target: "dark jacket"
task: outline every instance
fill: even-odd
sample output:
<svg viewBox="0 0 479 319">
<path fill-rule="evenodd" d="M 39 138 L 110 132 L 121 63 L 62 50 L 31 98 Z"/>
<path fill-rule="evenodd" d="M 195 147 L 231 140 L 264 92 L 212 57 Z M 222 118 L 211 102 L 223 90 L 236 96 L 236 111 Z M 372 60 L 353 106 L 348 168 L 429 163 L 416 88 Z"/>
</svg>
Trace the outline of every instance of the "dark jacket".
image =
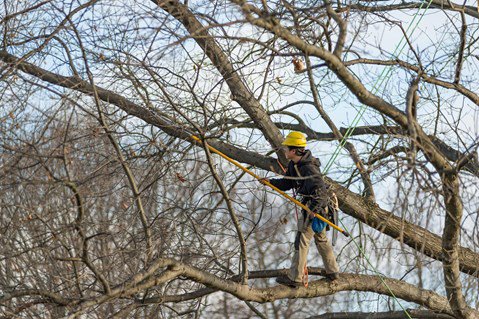
<svg viewBox="0 0 479 319">
<path fill-rule="evenodd" d="M 329 188 L 324 181 L 320 171 L 320 163 L 318 159 L 312 156 L 311 151 L 307 150 L 300 160 L 296 165 L 293 161 L 289 162 L 287 170 L 285 174 L 285 178 L 275 179 L 270 180 L 271 184 L 275 186 L 281 190 L 286 191 L 294 188 L 301 197 L 302 203 L 307 205 L 312 211 L 321 213 L 328 204 L 329 198 Z M 288 177 L 298 178 L 296 179 L 288 179 Z"/>
</svg>

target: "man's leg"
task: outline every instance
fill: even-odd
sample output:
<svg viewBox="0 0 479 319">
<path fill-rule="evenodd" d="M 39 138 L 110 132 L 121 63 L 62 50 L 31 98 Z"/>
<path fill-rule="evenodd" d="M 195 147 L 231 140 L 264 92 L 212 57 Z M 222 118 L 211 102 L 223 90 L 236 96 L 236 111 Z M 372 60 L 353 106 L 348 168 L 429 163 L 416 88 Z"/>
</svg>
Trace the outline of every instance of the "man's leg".
<svg viewBox="0 0 479 319">
<path fill-rule="evenodd" d="M 322 232 L 314 235 L 315 243 L 319 253 L 322 257 L 326 272 L 326 274 L 331 274 L 339 272 L 339 268 L 334 254 L 332 246 L 328 239 L 326 235 L 326 231 L 324 229 Z"/>
<path fill-rule="evenodd" d="M 302 282 L 304 268 L 306 264 L 309 246 L 314 233 L 311 227 L 311 223 L 308 217 L 305 218 L 305 223 L 300 223 L 298 230 L 294 245 L 295 247 L 295 253 L 294 253 L 291 265 L 290 272 L 288 278 L 296 282 Z"/>
</svg>

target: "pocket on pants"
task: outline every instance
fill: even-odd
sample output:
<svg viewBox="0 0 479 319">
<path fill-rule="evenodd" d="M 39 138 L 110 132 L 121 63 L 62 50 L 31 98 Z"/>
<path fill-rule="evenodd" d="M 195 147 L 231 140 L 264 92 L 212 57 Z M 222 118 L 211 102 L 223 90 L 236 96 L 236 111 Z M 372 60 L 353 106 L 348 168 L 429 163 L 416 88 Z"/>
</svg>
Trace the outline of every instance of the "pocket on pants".
<svg viewBox="0 0 479 319">
<path fill-rule="evenodd" d="M 311 227 L 312 221 L 308 216 L 305 218 L 303 218 L 302 224 L 300 229 L 298 230 L 303 233 L 306 232 L 307 232 L 308 228 Z"/>
</svg>

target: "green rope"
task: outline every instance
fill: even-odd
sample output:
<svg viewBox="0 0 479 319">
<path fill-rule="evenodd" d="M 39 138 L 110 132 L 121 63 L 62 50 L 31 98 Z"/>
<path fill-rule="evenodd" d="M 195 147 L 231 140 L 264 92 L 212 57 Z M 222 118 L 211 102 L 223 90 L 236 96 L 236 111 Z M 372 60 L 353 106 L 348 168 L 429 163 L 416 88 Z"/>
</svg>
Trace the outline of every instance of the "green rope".
<svg viewBox="0 0 479 319">
<path fill-rule="evenodd" d="M 384 281 L 385 275 L 381 273 L 377 270 L 377 269 L 372 263 L 368 257 L 365 251 L 356 241 L 352 235 L 351 235 L 351 239 L 354 244 L 360 252 L 374 272 L 379 277 L 381 282 L 386 288 L 394 300 L 400 307 L 405 314 L 409 319 L 413 319 L 412 318 L 407 309 L 403 306 L 385 280 Z M 351 234 L 351 233 L 347 227 L 345 225 L 339 217 L 338 220 L 341 224 L 341 225 L 347 232 Z"/>
<path fill-rule="evenodd" d="M 351 125 L 346 132 L 324 169 L 324 174 L 327 174 L 332 165 L 336 160 L 340 152 L 346 143 L 348 139 L 353 133 L 364 114 L 367 106 L 363 104 L 353 120 Z M 385 276 L 377 270 L 377 269 L 371 262 L 363 248 L 357 243 L 353 236 L 351 236 L 352 241 L 357 248 L 364 257 L 368 264 L 379 277 L 382 283 L 387 289 L 394 300 L 401 308 L 408 318 L 412 319 L 411 315 L 408 312 L 403 306 L 387 283 L 384 280 Z M 418 16 L 426 1 L 423 1 L 414 16 L 413 19 L 406 29 L 405 34 L 407 35 L 412 26 L 412 29 L 407 37 L 411 37 L 414 32 L 423 18 L 425 13 L 433 1 L 429 0 L 425 9 L 413 27 L 414 22 Z M 371 93 L 376 94 L 386 79 L 389 78 L 392 71 L 392 67 L 383 69 L 379 77 L 374 84 Z M 402 53 L 407 43 L 403 34 L 403 36 L 393 52 L 392 56 L 396 58 Z M 351 233 L 344 224 L 340 218 L 339 219 L 338 219 L 342 226 L 348 233 Z"/>
<path fill-rule="evenodd" d="M 366 105 L 363 104 L 353 120 L 351 126 L 347 130 L 345 134 L 326 165 L 324 170 L 324 174 L 327 174 L 332 165 L 336 160 L 340 152 L 346 143 L 348 138 L 352 135 L 364 114 L 366 110 Z M 383 69 L 380 75 L 374 84 L 371 93 L 376 94 L 384 82 L 390 75 L 392 71 L 392 67 L 383 68 Z M 407 43 L 403 34 L 403 36 L 400 41 L 397 45 L 392 55 L 395 58 L 401 54 L 405 47 Z M 408 37 L 412 36 L 418 25 L 423 18 L 425 13 L 430 6 L 433 0 L 429 0 L 425 9 L 419 18 L 408 36 Z M 423 7 L 426 2 L 423 1 L 414 16 L 413 19 L 405 31 L 406 35 L 413 25 L 420 11 Z"/>
</svg>

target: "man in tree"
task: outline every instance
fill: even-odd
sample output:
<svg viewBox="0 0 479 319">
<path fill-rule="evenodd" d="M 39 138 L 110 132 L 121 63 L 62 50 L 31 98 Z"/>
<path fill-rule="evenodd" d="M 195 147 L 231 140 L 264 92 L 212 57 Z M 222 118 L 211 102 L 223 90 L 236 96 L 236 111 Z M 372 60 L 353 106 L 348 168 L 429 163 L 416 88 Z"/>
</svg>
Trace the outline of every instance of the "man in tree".
<svg viewBox="0 0 479 319">
<path fill-rule="evenodd" d="M 320 163 L 318 159 L 312 156 L 311 151 L 305 149 L 307 144 L 305 135 L 300 132 L 290 132 L 282 144 L 285 146 L 285 155 L 290 161 L 284 178 L 276 179 L 263 179 L 262 182 L 267 181 L 278 188 L 284 191 L 295 189 L 297 193 L 301 196 L 302 203 L 308 206 L 312 211 L 320 214 L 326 216 L 328 212 L 328 205 L 330 198 L 329 190 L 323 179 L 319 169 Z M 323 227 L 319 232 L 315 233 L 312 227 L 312 222 L 315 215 L 311 216 L 303 209 L 301 213 L 298 217 L 298 232 L 294 243 L 295 251 L 288 276 L 281 276 L 276 279 L 277 282 L 292 287 L 298 287 L 302 285 L 303 273 L 306 263 L 309 246 L 312 238 L 314 236 L 316 246 L 323 260 L 326 271 L 326 277 L 332 280 L 337 279 L 339 270 L 333 251 L 332 247 L 326 235 L 325 223 L 321 222 Z"/>
</svg>

